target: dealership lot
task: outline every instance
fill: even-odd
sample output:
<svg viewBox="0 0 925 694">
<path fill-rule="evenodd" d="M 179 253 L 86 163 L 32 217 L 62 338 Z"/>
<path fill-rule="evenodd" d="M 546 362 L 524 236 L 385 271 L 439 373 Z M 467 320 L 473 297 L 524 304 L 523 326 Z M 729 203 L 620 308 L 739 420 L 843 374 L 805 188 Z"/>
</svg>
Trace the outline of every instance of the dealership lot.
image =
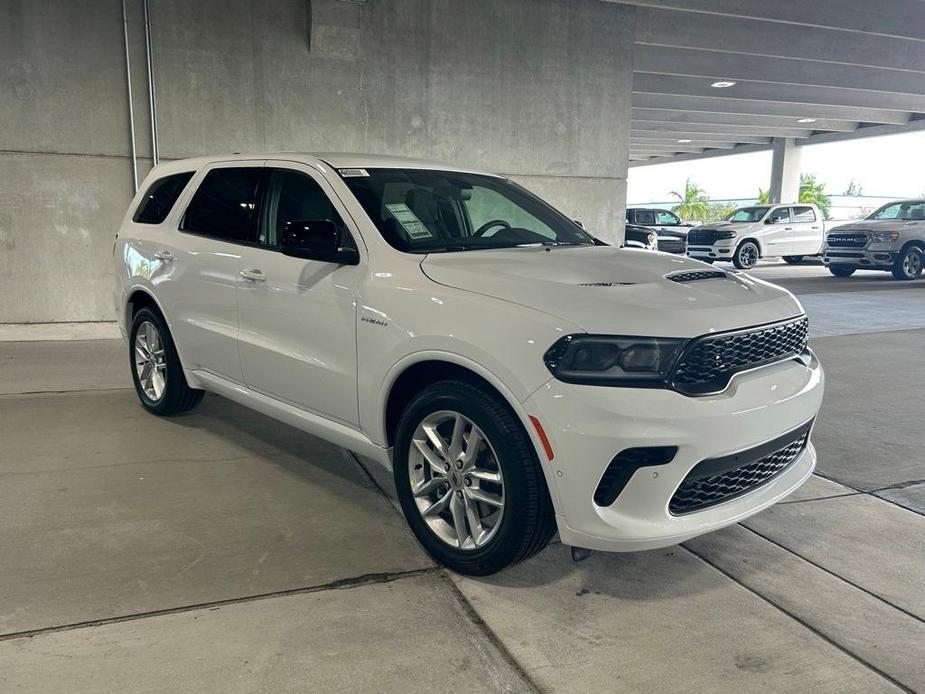
<svg viewBox="0 0 925 694">
<path fill-rule="evenodd" d="M 588 691 L 592 688 L 640 691 L 703 691 L 721 683 L 725 691 L 915 691 L 925 689 L 925 465 L 921 444 L 921 378 L 909 366 L 920 363 L 925 330 L 925 281 L 900 283 L 875 273 L 837 281 L 817 265 L 766 265 L 753 274 L 787 286 L 802 299 L 812 321 L 812 344 L 827 370 L 827 395 L 814 436 L 820 460 L 816 475 L 791 498 L 743 523 L 666 550 L 632 554 L 597 554 L 576 565 L 558 542 L 523 564 L 486 579 L 461 578 L 436 567 L 416 545 L 393 501 L 387 473 L 345 451 L 210 394 L 193 414 L 173 419 L 152 418 L 138 407 L 120 340 L 0 342 L 0 547 L 0 689 L 14 691 L 100 691 L 224 691 L 431 690 L 439 681 L 467 691 Z"/>
</svg>

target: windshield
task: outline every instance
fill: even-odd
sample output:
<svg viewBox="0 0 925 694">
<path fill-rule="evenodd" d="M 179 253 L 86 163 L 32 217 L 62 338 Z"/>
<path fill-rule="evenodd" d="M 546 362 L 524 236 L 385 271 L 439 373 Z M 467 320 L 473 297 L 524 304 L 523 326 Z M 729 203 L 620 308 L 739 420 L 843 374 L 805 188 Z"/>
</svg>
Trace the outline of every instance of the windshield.
<svg viewBox="0 0 925 694">
<path fill-rule="evenodd" d="M 724 221 L 735 222 L 742 222 L 751 223 L 760 221 L 768 211 L 768 207 L 757 206 L 759 207 L 751 207 L 739 208 L 724 218 Z"/>
<path fill-rule="evenodd" d="M 342 172 L 342 178 L 388 243 L 399 250 L 415 253 L 457 251 L 537 245 L 593 245 L 596 241 L 575 223 L 521 187 L 505 179 L 475 174 L 413 169 L 353 169 Z"/>
<path fill-rule="evenodd" d="M 925 201 L 907 201 L 905 202 L 888 204 L 882 207 L 867 218 L 873 220 L 887 220 L 891 219 L 902 220 L 925 220 Z"/>
</svg>

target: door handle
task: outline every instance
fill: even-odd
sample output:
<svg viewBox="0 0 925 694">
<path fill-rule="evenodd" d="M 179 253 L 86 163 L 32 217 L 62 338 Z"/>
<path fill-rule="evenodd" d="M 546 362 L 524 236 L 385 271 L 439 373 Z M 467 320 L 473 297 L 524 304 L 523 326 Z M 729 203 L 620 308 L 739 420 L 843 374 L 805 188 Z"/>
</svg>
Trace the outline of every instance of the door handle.
<svg viewBox="0 0 925 694">
<path fill-rule="evenodd" d="M 818 226 L 812 226 L 811 229 L 816 230 L 820 229 L 819 228 Z"/>
<path fill-rule="evenodd" d="M 793 230 L 793 228 L 791 227 L 786 227 L 783 229 L 788 231 Z"/>
<path fill-rule="evenodd" d="M 258 269 L 245 269 L 239 273 L 242 278 L 249 281 L 256 282 L 262 282 L 266 280 L 266 277 L 262 271 Z"/>
<path fill-rule="evenodd" d="M 158 251 L 153 254 L 155 258 L 164 262 L 172 262 L 176 257 L 168 250 L 161 250 L 163 251 Z"/>
</svg>

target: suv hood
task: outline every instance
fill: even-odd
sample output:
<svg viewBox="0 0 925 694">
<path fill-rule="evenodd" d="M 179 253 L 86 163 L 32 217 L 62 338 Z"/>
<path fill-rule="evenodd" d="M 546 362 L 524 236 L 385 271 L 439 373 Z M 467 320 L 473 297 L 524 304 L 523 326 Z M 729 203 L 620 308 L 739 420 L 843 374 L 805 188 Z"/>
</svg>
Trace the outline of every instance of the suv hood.
<svg viewBox="0 0 925 694">
<path fill-rule="evenodd" d="M 718 222 L 712 223 L 702 225 L 701 229 L 718 229 L 731 228 L 736 231 L 748 229 L 752 227 L 761 226 L 762 222 L 737 222 L 722 221 Z"/>
<path fill-rule="evenodd" d="M 421 263 L 422 270 L 431 279 L 440 284 L 516 303 L 566 320 L 591 333 L 686 337 L 768 323 L 800 315 L 803 311 L 798 301 L 786 290 L 744 274 L 724 271 L 690 259 L 650 251 L 598 246 L 580 247 L 523 248 L 473 251 L 427 255 Z M 665 278 L 688 271 L 723 272 L 724 277 L 680 282 Z"/>
</svg>

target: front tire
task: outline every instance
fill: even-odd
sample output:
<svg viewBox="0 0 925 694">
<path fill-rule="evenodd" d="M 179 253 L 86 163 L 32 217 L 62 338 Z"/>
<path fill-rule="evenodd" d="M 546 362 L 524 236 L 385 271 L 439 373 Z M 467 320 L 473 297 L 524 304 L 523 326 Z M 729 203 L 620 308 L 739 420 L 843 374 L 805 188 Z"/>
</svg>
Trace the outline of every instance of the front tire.
<svg viewBox="0 0 925 694">
<path fill-rule="evenodd" d="M 487 389 L 464 381 L 449 380 L 435 383 L 422 390 L 404 410 L 397 429 L 393 470 L 397 493 L 407 522 L 420 543 L 434 559 L 460 574 L 489 575 L 535 554 L 547 544 L 555 530 L 552 505 L 535 450 L 526 430 L 499 396 Z"/>
<path fill-rule="evenodd" d="M 923 269 L 923 254 L 921 249 L 915 246 L 910 246 L 902 250 L 894 262 L 892 273 L 895 279 L 908 281 L 916 279 L 922 275 Z"/>
<path fill-rule="evenodd" d="M 760 257 L 760 250 L 758 246 L 754 241 L 746 240 L 741 243 L 736 250 L 733 258 L 733 262 L 736 268 L 747 270 L 755 267 Z"/>
<path fill-rule="evenodd" d="M 796 256 L 783 256 L 783 260 L 787 263 L 792 265 L 796 265 L 802 262 L 804 258 L 804 255 L 798 255 Z"/>
<path fill-rule="evenodd" d="M 163 416 L 180 414 L 196 407 L 202 399 L 204 391 L 190 388 L 187 383 L 178 354 L 165 320 L 158 312 L 146 307 L 139 310 L 133 318 L 129 339 L 129 352 L 132 377 L 136 392 L 143 407 L 151 413 Z"/>
<path fill-rule="evenodd" d="M 838 278 L 845 278 L 849 277 L 855 273 L 856 269 L 852 267 L 832 266 L 828 266 L 829 272 L 834 276 Z"/>
</svg>

